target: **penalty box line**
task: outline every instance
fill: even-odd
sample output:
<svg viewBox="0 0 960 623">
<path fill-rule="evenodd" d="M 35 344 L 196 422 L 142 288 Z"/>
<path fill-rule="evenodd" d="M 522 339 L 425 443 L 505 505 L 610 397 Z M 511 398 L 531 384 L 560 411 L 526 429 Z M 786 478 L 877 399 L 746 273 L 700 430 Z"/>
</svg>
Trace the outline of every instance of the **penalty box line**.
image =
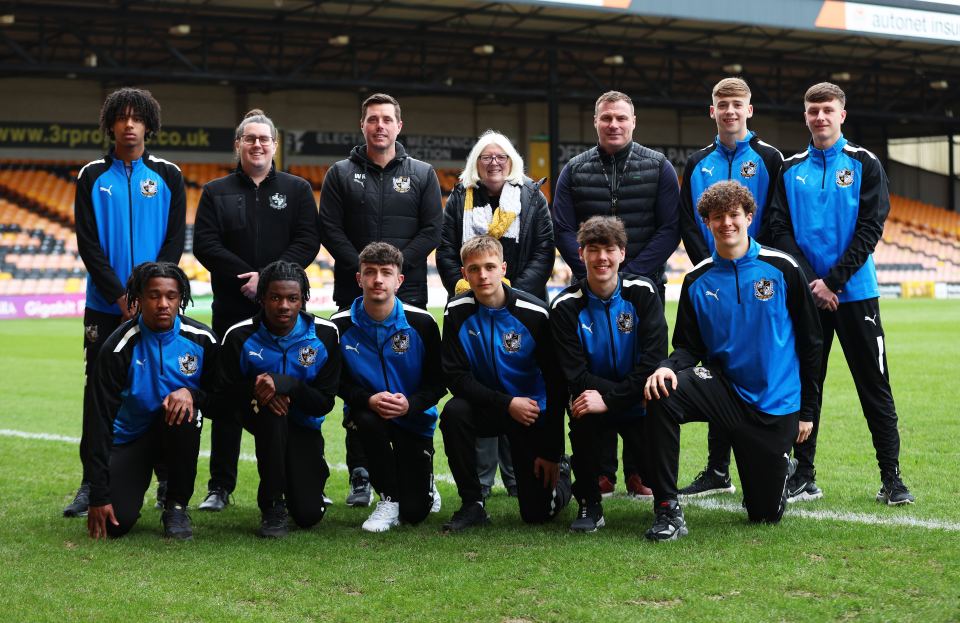
<svg viewBox="0 0 960 623">
<path fill-rule="evenodd" d="M 832 521 L 865 525 L 873 525 L 893 527 L 906 527 L 960 532 L 960 523 L 936 519 L 922 519 L 905 515 L 879 516 L 873 514 L 814 509 L 802 509 L 790 504 L 785 515 L 820 521 Z M 6 437 L 67 443 L 78 445 L 80 440 L 76 437 L 45 433 L 38 433 L 7 429 L 0 429 L 0 437 Z M 707 509 L 738 513 L 745 512 L 739 503 L 713 498 L 688 498 L 683 501 L 684 505 Z M 447 474 L 436 474 L 434 479 L 449 484 L 455 484 L 454 478 Z M 349 469 L 343 463 L 329 464 L 332 470 L 345 472 Z M 247 462 L 256 462 L 255 454 L 241 453 L 240 459 Z M 206 458 L 210 456 L 209 451 L 201 451 L 200 456 Z"/>
</svg>

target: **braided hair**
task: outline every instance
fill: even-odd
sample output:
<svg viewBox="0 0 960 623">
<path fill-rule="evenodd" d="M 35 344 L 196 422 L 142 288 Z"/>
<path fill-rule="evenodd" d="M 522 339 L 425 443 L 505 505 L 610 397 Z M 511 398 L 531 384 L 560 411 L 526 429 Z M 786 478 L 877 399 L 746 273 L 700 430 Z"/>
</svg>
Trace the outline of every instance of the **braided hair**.
<svg viewBox="0 0 960 623">
<path fill-rule="evenodd" d="M 181 297 L 180 310 L 185 311 L 188 304 L 192 302 L 190 287 L 190 281 L 180 267 L 170 262 L 144 262 L 134 268 L 126 284 L 126 297 L 128 309 L 132 309 L 135 303 L 139 300 L 151 279 L 158 278 L 168 278 L 176 280 Z"/>
<path fill-rule="evenodd" d="M 304 269 L 298 264 L 281 260 L 277 260 L 263 268 L 260 273 L 257 287 L 256 302 L 262 304 L 270 283 L 277 281 L 293 281 L 299 284 L 303 303 L 310 299 L 310 288 L 309 279 Z"/>
<path fill-rule="evenodd" d="M 150 92 L 151 91 L 129 87 L 124 87 L 108 95 L 101 109 L 100 118 L 100 129 L 113 138 L 113 126 L 118 118 L 126 114 L 129 109 L 142 118 L 146 129 L 145 138 L 152 139 L 161 128 L 161 120 L 160 105 Z"/>
</svg>

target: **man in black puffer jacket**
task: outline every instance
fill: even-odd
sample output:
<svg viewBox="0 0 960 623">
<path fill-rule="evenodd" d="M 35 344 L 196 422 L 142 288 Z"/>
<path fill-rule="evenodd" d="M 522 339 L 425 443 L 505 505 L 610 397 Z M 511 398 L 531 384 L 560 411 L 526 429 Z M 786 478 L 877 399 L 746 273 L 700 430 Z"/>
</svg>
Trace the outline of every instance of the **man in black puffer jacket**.
<svg viewBox="0 0 960 623">
<path fill-rule="evenodd" d="M 400 249 L 403 255 L 405 280 L 397 295 L 405 302 L 424 309 L 427 304 L 427 258 L 440 242 L 441 200 L 439 181 L 431 165 L 408 156 L 396 138 L 402 128 L 399 103 L 390 95 L 374 94 L 365 100 L 362 107 L 361 128 L 367 143 L 354 147 L 349 158 L 333 165 L 326 175 L 322 189 L 319 214 L 322 243 L 335 258 L 333 299 L 341 309 L 349 306 L 362 292 L 357 282 L 356 274 L 359 268 L 359 252 L 370 242 L 381 241 L 389 243 Z"/>
</svg>

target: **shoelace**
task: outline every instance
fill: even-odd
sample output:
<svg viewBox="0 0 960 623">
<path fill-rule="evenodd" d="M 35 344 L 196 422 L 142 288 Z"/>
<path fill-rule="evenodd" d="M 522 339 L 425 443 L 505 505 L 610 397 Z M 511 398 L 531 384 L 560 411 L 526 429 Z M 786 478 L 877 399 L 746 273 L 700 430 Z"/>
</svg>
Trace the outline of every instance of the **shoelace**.
<svg viewBox="0 0 960 623">
<path fill-rule="evenodd" d="M 369 519 L 380 519 L 389 518 L 392 514 L 389 505 L 393 503 L 388 500 L 382 500 L 377 502 L 377 506 Z"/>
</svg>

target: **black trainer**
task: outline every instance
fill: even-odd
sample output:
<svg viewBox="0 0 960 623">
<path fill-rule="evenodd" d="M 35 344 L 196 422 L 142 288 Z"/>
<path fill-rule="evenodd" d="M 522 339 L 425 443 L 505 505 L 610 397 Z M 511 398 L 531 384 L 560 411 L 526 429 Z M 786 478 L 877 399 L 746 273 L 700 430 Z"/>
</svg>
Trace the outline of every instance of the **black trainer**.
<svg viewBox="0 0 960 623">
<path fill-rule="evenodd" d="M 797 472 L 792 475 L 787 481 L 787 502 L 792 503 L 803 501 L 812 501 L 823 497 L 823 492 L 817 485 L 815 481 L 815 474 L 811 475 Z"/>
<path fill-rule="evenodd" d="M 473 502 L 475 503 L 463 504 L 460 509 L 453 514 L 450 520 L 443 525 L 442 530 L 445 532 L 459 532 L 472 527 L 488 525 L 490 522 L 490 518 L 481 502 Z"/>
<path fill-rule="evenodd" d="M 166 505 L 161 517 L 161 522 L 163 526 L 164 537 L 181 540 L 191 540 L 193 536 L 191 522 L 189 516 L 184 507 L 176 503 L 172 502 Z"/>
<path fill-rule="evenodd" d="M 346 498 L 345 502 L 347 506 L 356 507 L 369 507 L 372 503 L 373 497 L 373 493 L 367 469 L 362 467 L 356 467 L 352 472 L 350 478 L 350 484 L 351 488 Z"/>
<path fill-rule="evenodd" d="M 167 495 L 168 484 L 166 480 L 158 481 L 156 496 L 156 501 L 155 508 L 161 510 L 165 508 L 165 504 Z"/>
<path fill-rule="evenodd" d="M 90 487 L 89 483 L 84 482 L 78 489 L 74 499 L 63 511 L 63 517 L 75 517 L 86 516 L 88 512 L 89 502 Z"/>
<path fill-rule="evenodd" d="M 890 506 L 894 506 L 915 503 L 915 498 L 906 486 L 902 481 L 898 469 L 897 471 L 882 478 L 882 485 L 876 497 L 877 501 L 885 503 Z"/>
<path fill-rule="evenodd" d="M 571 523 L 570 528 L 571 532 L 588 533 L 594 532 L 605 525 L 605 521 L 601 503 L 587 504 L 585 500 L 580 500 L 577 518 Z"/>
<path fill-rule="evenodd" d="M 705 469 L 698 474 L 690 484 L 679 491 L 679 496 L 692 497 L 701 497 L 725 493 L 735 493 L 736 488 L 732 483 L 729 473 L 721 474 L 708 465 Z"/>
<path fill-rule="evenodd" d="M 682 509 L 677 500 L 667 500 L 657 504 L 655 508 L 655 518 L 653 526 L 645 532 L 645 536 L 649 541 L 662 541 L 675 540 L 687 535 L 688 533 Z"/>
<path fill-rule="evenodd" d="M 229 503 L 229 494 L 225 489 L 215 488 L 209 490 L 205 498 L 198 507 L 198 511 L 221 512 Z"/>
<path fill-rule="evenodd" d="M 281 538 L 287 536 L 288 532 L 288 521 L 287 509 L 283 500 L 275 501 L 269 508 L 262 510 L 262 515 L 261 524 L 258 532 L 259 536 L 266 538 Z"/>
</svg>

